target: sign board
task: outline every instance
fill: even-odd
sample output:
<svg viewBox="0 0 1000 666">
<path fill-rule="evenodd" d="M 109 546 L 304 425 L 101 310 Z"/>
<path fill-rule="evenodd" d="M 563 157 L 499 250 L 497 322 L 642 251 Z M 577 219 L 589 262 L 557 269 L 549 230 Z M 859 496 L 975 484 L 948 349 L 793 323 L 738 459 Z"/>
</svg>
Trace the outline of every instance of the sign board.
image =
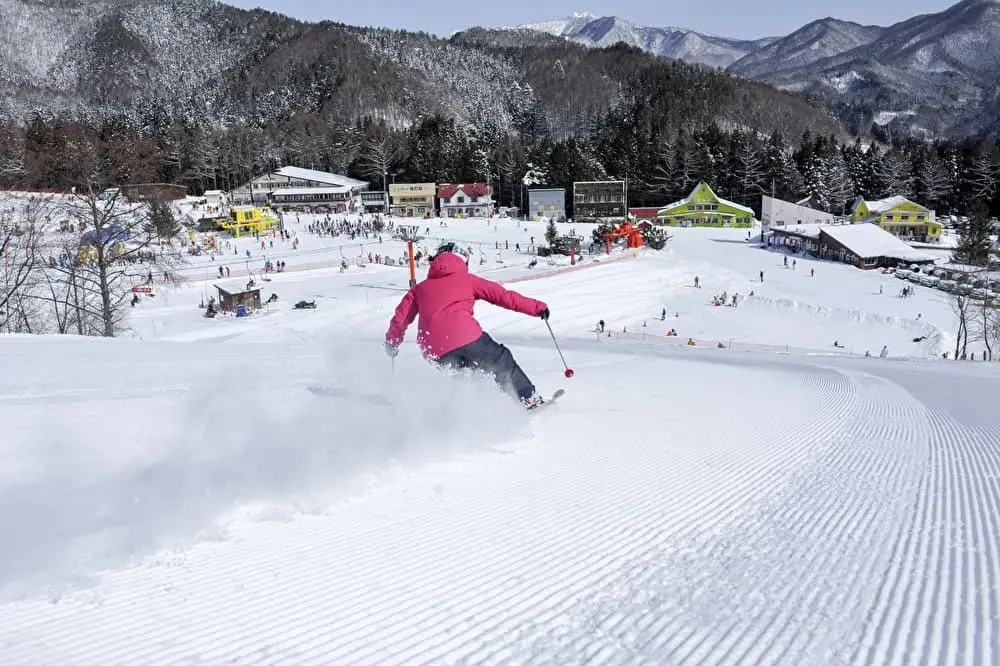
<svg viewBox="0 0 1000 666">
<path fill-rule="evenodd" d="M 397 197 L 433 198 L 436 194 L 436 184 L 432 183 L 426 183 L 406 184 L 394 183 L 389 185 L 389 193 L 391 198 L 395 201 Z"/>
</svg>

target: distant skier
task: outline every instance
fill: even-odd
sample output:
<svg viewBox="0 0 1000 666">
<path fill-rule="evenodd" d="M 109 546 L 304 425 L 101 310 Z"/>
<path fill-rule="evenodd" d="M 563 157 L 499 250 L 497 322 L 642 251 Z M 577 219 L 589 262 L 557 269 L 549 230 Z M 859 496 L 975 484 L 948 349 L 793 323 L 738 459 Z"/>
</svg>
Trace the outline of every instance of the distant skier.
<svg viewBox="0 0 1000 666">
<path fill-rule="evenodd" d="M 445 242 L 440 245 L 432 258 L 427 279 L 410 289 L 397 306 L 385 337 L 386 354 L 394 358 L 409 326 L 419 314 L 417 342 L 425 358 L 446 367 L 480 369 L 490 374 L 502 389 L 517 396 L 529 410 L 544 402 L 535 387 L 514 359 L 509 349 L 493 340 L 482 328 L 474 317 L 473 309 L 476 300 L 484 300 L 499 307 L 548 320 L 549 310 L 545 303 L 506 289 L 498 283 L 468 273 L 469 253 L 454 242 Z"/>
</svg>

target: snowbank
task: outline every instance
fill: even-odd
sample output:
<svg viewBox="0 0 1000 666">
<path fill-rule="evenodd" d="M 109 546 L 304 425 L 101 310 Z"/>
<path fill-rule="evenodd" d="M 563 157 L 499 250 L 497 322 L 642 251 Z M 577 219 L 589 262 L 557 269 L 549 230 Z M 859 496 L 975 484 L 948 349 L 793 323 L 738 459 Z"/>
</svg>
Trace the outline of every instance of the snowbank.
<svg viewBox="0 0 1000 666">
<path fill-rule="evenodd" d="M 952 345 L 953 341 L 946 332 L 924 321 L 896 316 L 888 316 L 869 312 L 810 304 L 787 298 L 773 298 L 756 295 L 751 298 L 747 298 L 740 307 L 774 312 L 803 314 L 809 317 L 832 320 L 852 325 L 872 325 L 892 330 L 904 331 L 913 338 L 923 337 L 922 342 L 916 343 L 923 354 L 930 357 L 938 357 Z M 906 356 L 897 350 L 890 349 L 890 355 Z M 837 336 L 833 331 L 830 335 Z"/>
</svg>

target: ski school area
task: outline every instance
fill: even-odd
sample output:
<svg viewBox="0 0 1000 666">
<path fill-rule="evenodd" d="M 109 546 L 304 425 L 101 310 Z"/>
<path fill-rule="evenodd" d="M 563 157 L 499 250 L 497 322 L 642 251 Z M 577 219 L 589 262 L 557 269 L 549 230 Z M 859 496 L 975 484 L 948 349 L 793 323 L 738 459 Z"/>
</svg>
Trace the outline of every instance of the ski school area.
<svg viewBox="0 0 1000 666">
<path fill-rule="evenodd" d="M 386 327 L 410 280 L 405 241 L 320 215 L 290 214 L 282 234 L 222 239 L 180 268 L 181 281 L 154 280 L 128 312 L 130 335 L 115 339 L 22 335 L 0 337 L 0 505 L 0 664 L 692 664 L 958 664 L 973 666 L 1000 663 L 1000 518 L 996 364 L 942 359 L 954 346 L 956 321 L 947 294 L 882 273 L 763 246 L 737 229 L 674 228 L 665 249 L 591 246 L 593 225 L 558 225 L 582 239 L 580 257 L 538 257 L 530 250 L 544 243 L 545 224 L 497 218 L 420 222 L 416 279 L 427 275 L 427 256 L 445 238 L 472 249 L 469 270 L 548 305 L 551 324 L 480 302 L 475 314 L 486 332 L 509 349 L 543 395 L 566 391 L 552 407 L 530 414 L 481 376 L 440 372 L 421 357 L 411 329 L 393 362 L 382 349 Z"/>
</svg>

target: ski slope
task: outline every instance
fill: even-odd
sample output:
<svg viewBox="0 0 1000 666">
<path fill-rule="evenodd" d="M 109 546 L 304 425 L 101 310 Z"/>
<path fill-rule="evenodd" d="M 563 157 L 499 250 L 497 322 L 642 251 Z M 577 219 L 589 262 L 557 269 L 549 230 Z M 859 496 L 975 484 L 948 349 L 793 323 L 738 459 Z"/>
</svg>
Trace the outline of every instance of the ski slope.
<svg viewBox="0 0 1000 666">
<path fill-rule="evenodd" d="M 829 263 L 798 260 L 796 270 L 783 269 L 780 256 L 744 244 L 741 231 L 679 230 L 667 252 L 618 256 L 576 271 L 542 264 L 528 270 L 514 258 L 473 267 L 551 305 L 554 329 L 576 376 L 568 381 L 542 322 L 485 306 L 476 309 L 487 331 L 509 346 L 541 389 L 568 388 L 558 405 L 530 417 L 479 378 L 444 376 L 422 362 L 410 340 L 393 367 L 381 351 L 381 334 L 407 280 L 401 268 L 315 269 L 272 275 L 263 292 L 281 294 L 267 315 L 204 320 L 196 306 L 207 286 L 196 282 L 147 300 L 133 313 L 134 338 L 110 340 L 14 336 L 0 339 L 0 545 L 0 662 L 7 664 L 209 663 L 304 664 L 993 664 L 1000 660 L 1000 449 L 1000 427 L 991 409 L 1000 397 L 994 364 L 934 360 L 951 335 L 947 303 L 921 286 L 910 300 L 894 297 L 897 280 Z M 475 243 L 530 233 L 510 224 L 462 229 Z M 721 291 L 756 295 L 736 308 L 710 306 L 707 299 Z M 697 346 L 663 342 L 670 327 Z M 291 310 L 298 298 L 317 299 L 316 311 Z M 886 345 L 895 359 L 862 358 Z M 911 343 L 917 330 L 933 342 Z M 604 318 L 606 334 L 591 331 Z"/>
</svg>

